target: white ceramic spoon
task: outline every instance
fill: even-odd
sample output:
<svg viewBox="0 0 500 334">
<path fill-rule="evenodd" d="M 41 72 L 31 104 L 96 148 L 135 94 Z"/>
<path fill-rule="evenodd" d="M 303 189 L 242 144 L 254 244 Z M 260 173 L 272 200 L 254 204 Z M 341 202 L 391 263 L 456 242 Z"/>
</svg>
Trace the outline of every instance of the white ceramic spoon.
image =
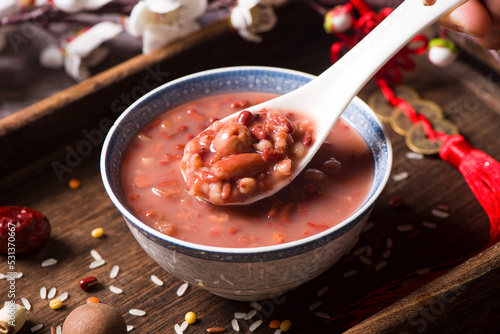
<svg viewBox="0 0 500 334">
<path fill-rule="evenodd" d="M 227 203 L 227 205 L 240 204 L 248 204 L 272 195 L 291 182 L 304 168 L 316 153 L 349 103 L 378 70 L 421 31 L 467 0 L 437 0 L 432 6 L 426 6 L 424 0 L 405 0 L 371 32 L 337 62 L 316 78 L 294 91 L 252 107 L 245 109 L 255 113 L 265 108 L 269 109 L 290 110 L 308 113 L 315 121 L 315 140 L 313 145 L 309 147 L 306 155 L 289 178 L 276 185 L 272 190 L 249 197 L 245 202 Z M 240 111 L 225 118 L 221 122 L 236 118 Z"/>
</svg>

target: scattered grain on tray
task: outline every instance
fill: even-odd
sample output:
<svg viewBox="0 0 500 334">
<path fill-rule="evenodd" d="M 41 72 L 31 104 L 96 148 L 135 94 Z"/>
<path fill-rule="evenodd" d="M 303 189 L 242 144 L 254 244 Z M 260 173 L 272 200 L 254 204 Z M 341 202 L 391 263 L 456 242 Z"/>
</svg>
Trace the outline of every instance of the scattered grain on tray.
<svg viewBox="0 0 500 334">
<path fill-rule="evenodd" d="M 318 302 L 315 302 L 309 305 L 308 310 L 311 311 L 316 309 L 322 305 L 322 302 L 320 301 L 316 301 Z"/>
<path fill-rule="evenodd" d="M 254 331 L 259 327 L 260 327 L 263 321 L 261 320 L 259 320 L 255 322 L 249 327 L 249 329 L 252 333 Z"/>
<path fill-rule="evenodd" d="M 112 285 L 110 287 L 109 285 L 109 290 L 114 293 L 117 294 L 122 294 L 123 292 L 123 290 L 122 289 Z"/>
<path fill-rule="evenodd" d="M 317 295 L 319 297 L 325 294 L 330 288 L 329 286 L 323 286 L 322 288 L 318 290 Z"/>
<path fill-rule="evenodd" d="M 164 282 L 155 275 L 151 275 L 151 277 L 150 277 L 153 283 L 159 286 L 163 286 L 164 284 Z"/>
<path fill-rule="evenodd" d="M 251 303 L 250 301 L 250 306 L 256 310 L 259 311 L 261 311 L 262 307 L 261 306 L 258 302 L 254 301 L 252 301 Z"/>
<path fill-rule="evenodd" d="M 42 268 L 43 267 L 49 267 L 54 265 L 57 264 L 58 261 L 54 258 L 50 258 L 45 260 L 41 263 Z"/>
<path fill-rule="evenodd" d="M 419 275 L 424 275 L 429 273 L 431 269 L 430 267 L 424 267 L 426 268 L 421 268 L 417 270 L 416 269 L 416 274 Z"/>
<path fill-rule="evenodd" d="M 103 228 L 99 227 L 94 229 L 91 231 L 91 236 L 96 239 L 98 239 L 104 236 L 104 232 Z"/>
<path fill-rule="evenodd" d="M 46 287 L 42 287 L 40 290 L 40 296 L 42 300 L 45 300 L 47 297 L 47 292 Z"/>
<path fill-rule="evenodd" d="M 257 310 L 253 309 L 254 310 L 249 311 L 245 316 L 243 319 L 245 320 L 249 320 L 257 314 Z"/>
<path fill-rule="evenodd" d="M 185 314 L 185 321 L 190 325 L 195 323 L 196 321 L 196 314 L 194 312 L 190 311 Z"/>
<path fill-rule="evenodd" d="M 393 181 L 398 182 L 402 181 L 408 178 L 409 174 L 408 172 L 404 171 L 405 172 L 400 172 L 392 175 L 392 177 Z"/>
<path fill-rule="evenodd" d="M 373 249 L 371 245 L 367 245 L 365 254 L 368 258 L 369 257 L 373 254 Z"/>
<path fill-rule="evenodd" d="M 49 299 L 53 299 L 55 296 L 57 292 L 57 289 L 54 287 L 52 287 L 49 291 L 47 295 L 48 300 Z"/>
<path fill-rule="evenodd" d="M 385 259 L 389 258 L 391 254 L 391 251 L 388 249 L 386 250 L 382 253 L 382 257 Z"/>
<path fill-rule="evenodd" d="M 93 249 L 90 252 L 90 254 L 93 258 L 95 260 L 100 260 L 104 259 L 102 257 L 97 250 Z"/>
<path fill-rule="evenodd" d="M 185 282 L 177 289 L 177 292 L 176 293 L 178 297 L 183 296 L 186 291 L 188 287 L 188 284 L 189 283 Z"/>
<path fill-rule="evenodd" d="M 65 292 L 63 293 L 56 298 L 59 299 L 63 302 L 68 299 L 69 295 L 68 292 Z"/>
<path fill-rule="evenodd" d="M 15 272 L 13 273 L 9 273 L 9 279 L 19 279 L 23 277 L 23 273 L 21 272 Z"/>
<path fill-rule="evenodd" d="M 320 318 L 326 319 L 330 319 L 330 315 L 326 314 L 328 313 L 322 312 L 316 312 L 315 315 Z"/>
<path fill-rule="evenodd" d="M 388 207 L 392 209 L 396 209 L 401 207 L 404 203 L 404 200 L 402 196 L 398 195 L 393 197 L 387 202 Z"/>
<path fill-rule="evenodd" d="M 412 160 L 422 160 L 424 159 L 424 155 L 423 154 L 411 151 L 412 152 L 407 152 L 405 156 L 409 159 Z"/>
<path fill-rule="evenodd" d="M 282 333 L 281 329 L 276 329 L 274 332 L 274 334 L 281 334 Z"/>
<path fill-rule="evenodd" d="M 443 211 L 449 212 L 450 210 L 449 206 L 448 206 L 444 204 L 440 204 L 436 207 L 440 210 L 444 210 Z"/>
<path fill-rule="evenodd" d="M 451 214 L 447 211 L 440 209 L 432 209 L 431 212 L 433 216 L 444 219 L 449 217 L 450 215 Z"/>
<path fill-rule="evenodd" d="M 358 275 L 358 270 L 351 270 L 349 271 L 348 271 L 343 274 L 343 278 L 348 278 L 356 275 L 357 273 Z"/>
<path fill-rule="evenodd" d="M 100 301 L 97 297 L 93 296 L 90 297 L 86 299 L 86 304 L 95 303 L 99 303 Z"/>
<path fill-rule="evenodd" d="M 386 240 L 386 247 L 389 249 L 393 247 L 393 239 L 389 237 Z"/>
<path fill-rule="evenodd" d="M 414 228 L 414 226 L 410 224 L 402 224 L 404 225 L 400 225 L 396 226 L 396 229 L 400 232 L 408 232 L 413 230 Z"/>
<path fill-rule="evenodd" d="M 281 323 L 280 320 L 276 319 L 275 319 L 271 321 L 270 320 L 269 327 L 269 328 L 273 329 L 277 329 L 280 328 Z"/>
<path fill-rule="evenodd" d="M 75 190 L 79 188 L 80 188 L 81 184 L 80 180 L 73 178 L 75 179 L 70 179 L 68 183 L 69 188 L 73 190 Z"/>
<path fill-rule="evenodd" d="M 237 312 L 234 314 L 234 318 L 237 319 L 243 319 L 246 315 L 246 313 L 241 312 Z"/>
<path fill-rule="evenodd" d="M 174 330 L 176 334 L 183 334 L 183 330 L 181 328 L 179 324 L 175 324 L 174 326 Z"/>
<path fill-rule="evenodd" d="M 184 332 L 187 328 L 189 324 L 187 321 L 183 321 L 181 325 L 180 326 L 181 330 Z"/>
<path fill-rule="evenodd" d="M 286 332 L 290 329 L 291 325 L 291 321 L 289 320 L 283 320 L 280 325 L 280 329 L 282 332 Z M 326 313 L 318 312 L 315 314 L 318 315 L 318 313 L 322 315 L 324 315 L 328 316 L 328 320 L 330 318 Z"/>
<path fill-rule="evenodd" d="M 62 334 L 62 328 L 59 324 L 57 327 L 56 325 L 56 334 Z"/>
<path fill-rule="evenodd" d="M 131 325 L 127 325 L 126 330 L 127 328 L 127 332 L 129 332 L 133 330 L 134 328 L 135 327 Z"/>
<path fill-rule="evenodd" d="M 32 332 L 36 332 L 42 329 L 44 325 L 42 324 L 38 324 L 30 328 L 31 333 Z"/>
<path fill-rule="evenodd" d="M 129 312 L 129 314 L 136 316 L 141 317 L 147 314 L 146 313 L 144 310 L 138 309 L 130 309 Z"/>
<path fill-rule="evenodd" d="M 104 265 L 105 264 L 105 260 L 101 259 L 103 260 L 95 260 L 90 263 L 89 268 L 91 269 L 95 269 Z"/>
<path fill-rule="evenodd" d="M 363 226 L 362 232 L 366 232 L 370 230 L 375 226 L 374 222 L 367 222 L 364 227 Z"/>
<path fill-rule="evenodd" d="M 434 229 L 437 228 L 437 224 L 432 222 L 427 221 L 423 221 L 422 224 L 425 227 L 430 229 Z"/>
<path fill-rule="evenodd" d="M 388 262 L 386 261 L 382 261 L 378 263 L 377 263 L 375 267 L 375 271 L 379 271 L 385 267 L 387 266 Z"/>
<path fill-rule="evenodd" d="M 239 332 L 240 329 L 239 324 L 237 319 L 232 319 L 231 324 L 232 328 L 235 332 Z"/>
<path fill-rule="evenodd" d="M 355 256 L 358 256 L 366 252 L 366 246 L 362 246 L 360 247 L 353 252 L 354 257 Z"/>
<path fill-rule="evenodd" d="M 23 297 L 21 298 L 21 302 L 26 310 L 26 311 L 30 311 L 31 309 L 31 304 L 27 298 Z"/>
<path fill-rule="evenodd" d="M 367 265 L 371 265 L 372 263 L 372 261 L 364 255 L 360 255 L 359 257 L 360 261 Z"/>
<path fill-rule="evenodd" d="M 56 329 L 56 327 L 55 326 L 51 326 L 50 329 L 50 334 L 57 334 Z"/>
<path fill-rule="evenodd" d="M 56 310 L 61 308 L 63 304 L 62 301 L 56 298 L 54 299 L 52 299 L 49 303 L 49 307 L 54 310 Z"/>
<path fill-rule="evenodd" d="M 0 279 L 6 279 L 6 275 L 2 273 L 0 273 Z"/>
<path fill-rule="evenodd" d="M 207 331 L 209 333 L 221 333 L 225 332 L 225 328 L 221 327 L 210 327 L 212 328 L 208 328 Z"/>
<path fill-rule="evenodd" d="M 118 275 L 120 269 L 118 265 L 114 265 L 112 268 L 111 273 L 110 271 L 110 276 L 108 276 L 112 279 L 116 278 Z"/>
</svg>

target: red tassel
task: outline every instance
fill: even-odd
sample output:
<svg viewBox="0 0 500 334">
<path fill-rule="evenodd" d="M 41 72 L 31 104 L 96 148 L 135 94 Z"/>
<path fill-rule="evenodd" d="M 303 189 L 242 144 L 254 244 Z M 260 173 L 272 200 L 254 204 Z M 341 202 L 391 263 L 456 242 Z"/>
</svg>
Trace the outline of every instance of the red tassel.
<svg viewBox="0 0 500 334">
<path fill-rule="evenodd" d="M 443 134 L 439 134 L 440 139 L 444 141 L 439 153 L 441 158 L 449 163 L 460 171 L 470 188 L 489 217 L 490 223 L 490 241 L 486 248 L 499 241 L 500 241 L 500 163 L 488 155 L 474 148 L 460 135 L 447 136 Z"/>
</svg>

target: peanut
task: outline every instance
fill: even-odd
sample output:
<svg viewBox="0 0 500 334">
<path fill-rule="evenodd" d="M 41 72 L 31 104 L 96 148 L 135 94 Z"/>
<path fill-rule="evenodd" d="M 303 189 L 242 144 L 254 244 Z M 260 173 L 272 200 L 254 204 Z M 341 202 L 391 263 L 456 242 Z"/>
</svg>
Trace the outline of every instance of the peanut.
<svg viewBox="0 0 500 334">
<path fill-rule="evenodd" d="M 211 168 L 211 172 L 218 178 L 222 180 L 230 180 L 239 179 L 239 178 L 257 175 L 265 169 L 267 163 L 260 153 L 244 153 L 240 154 L 232 155 L 216 162 Z"/>
</svg>

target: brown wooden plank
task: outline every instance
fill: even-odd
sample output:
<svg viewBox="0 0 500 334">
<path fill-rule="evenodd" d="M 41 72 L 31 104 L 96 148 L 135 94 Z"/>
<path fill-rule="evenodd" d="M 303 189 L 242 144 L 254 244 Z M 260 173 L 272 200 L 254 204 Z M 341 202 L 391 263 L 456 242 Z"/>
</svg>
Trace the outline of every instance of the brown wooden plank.
<svg viewBox="0 0 500 334">
<path fill-rule="evenodd" d="M 364 264 L 359 258 L 348 255 L 332 268 L 312 281 L 276 299 L 261 302 L 263 309 L 255 319 L 264 319 L 264 324 L 254 333 L 273 333 L 266 325 L 273 319 L 290 319 L 292 323 L 291 333 L 338 333 L 346 331 L 361 333 L 495 333 L 500 330 L 496 315 L 499 311 L 498 296 L 498 245 L 489 249 L 405 298 L 355 326 L 350 325 L 352 316 L 327 323 L 315 313 L 322 312 L 332 316 L 388 283 L 427 267 L 431 267 L 475 253 L 487 243 L 489 236 L 488 219 L 458 172 L 437 157 L 427 157 L 422 160 L 410 160 L 404 155 L 409 151 L 401 137 L 388 128 L 394 149 L 394 172 L 409 171 L 409 179 L 397 182 L 391 179 L 374 208 L 370 221 L 373 227 L 362 234 L 355 248 L 370 246 L 374 253 L 368 257 L 372 264 Z M 73 136 L 68 136 L 34 163 L 27 163 L 26 169 L 17 182 L 11 181 L 11 174 L 0 179 L 0 205 L 25 205 L 48 215 L 53 227 L 52 238 L 48 245 L 35 254 L 17 256 L 16 269 L 25 275 L 16 282 L 16 300 L 26 296 L 33 305 L 28 324 L 20 333 L 30 333 L 29 328 L 40 322 L 46 326 L 40 333 L 50 333 L 48 326 L 61 324 L 68 313 L 91 295 L 80 290 L 77 280 L 90 275 L 97 275 L 102 285 L 93 293 L 103 301 L 117 307 L 137 333 L 172 333 L 174 324 L 182 322 L 186 311 L 195 311 L 200 321 L 185 332 L 204 333 L 207 327 L 220 326 L 230 329 L 230 321 L 236 312 L 248 312 L 252 308 L 249 304 L 224 300 L 196 287 L 191 287 L 183 297 L 176 296 L 176 290 L 182 282 L 158 267 L 138 245 L 104 191 L 99 172 L 99 145 L 59 182 L 51 166 L 52 161 L 66 162 L 67 146 L 74 149 L 83 138 L 82 129 L 96 129 L 95 122 L 110 116 L 110 101 L 141 84 L 146 72 L 137 65 L 138 74 L 109 83 L 109 88 L 71 102 L 66 101 L 66 112 L 83 100 L 89 104 L 73 110 L 75 120 L 91 105 L 95 113 L 82 128 L 72 128 Z M 419 57 L 416 71 L 405 74 L 404 83 L 416 88 L 423 98 L 431 99 L 442 106 L 448 119 L 452 120 L 473 145 L 500 160 L 497 131 L 500 126 L 500 95 L 495 82 L 488 79 L 487 73 L 477 72 L 463 59 L 449 68 L 442 69 L 431 66 L 424 57 Z M 318 28 L 320 18 L 308 11 L 301 11 L 299 15 L 291 11 L 284 29 L 292 33 L 286 39 L 274 37 L 257 46 L 240 41 L 238 37 L 223 34 L 210 42 L 182 52 L 177 56 L 193 66 L 171 72 L 172 78 L 182 72 L 197 71 L 208 64 L 194 64 L 200 57 L 200 50 L 210 50 L 213 65 L 257 64 L 292 68 L 317 74 L 329 66 L 328 48 L 332 40 Z M 55 311 L 48 308 L 48 301 L 39 299 L 39 290 L 42 286 L 58 288 L 58 294 L 67 291 L 71 295 L 62 309 Z M 105 266 L 92 270 L 88 269 L 91 249 L 97 249 L 107 262 Z M 441 204 L 450 206 L 450 217 L 442 220 L 432 215 L 431 210 Z M 387 202 L 396 195 L 402 196 L 405 204 L 397 210 L 388 207 Z M 98 240 L 90 237 L 90 231 L 99 225 L 105 229 L 106 237 Z M 50 256 L 60 260 L 55 267 L 41 268 L 39 263 Z M 82 180 L 82 187 L 77 190 L 68 189 L 67 182 L 71 177 Z M 144 309 L 148 315 L 140 318 L 127 314 L 130 308 Z M 360 94 L 365 101 L 376 87 L 371 81 Z M 109 272 L 115 263 L 122 268 L 117 279 L 109 279 Z M 154 274 L 166 282 L 163 287 L 154 286 L 149 277 Z M 125 289 L 123 295 L 114 295 L 108 290 L 111 284 Z M 298 17 L 306 17 L 308 28 L 293 27 Z M 399 232 L 396 227 L 403 224 L 415 226 L 411 232 Z M 6 299 L 8 288 L 4 281 L 0 281 L 0 296 Z M 247 334 L 251 322 L 241 321 L 242 332 Z M 50 120 L 61 120 L 49 112 L 43 124 L 50 124 Z M 8 272 L 6 261 L 0 262 L 0 273 Z M 435 229 L 424 227 L 424 220 L 436 223 Z M 330 289 L 323 295 L 318 297 L 317 292 L 326 285 Z M 394 242 L 386 259 L 388 237 Z M 387 260 L 387 266 L 377 272 L 376 265 Z M 161 61 L 163 71 L 170 70 L 168 61 Z M 315 310 L 309 307 L 317 302 L 322 302 Z M 344 273 L 355 273 L 347 278 Z"/>
</svg>

